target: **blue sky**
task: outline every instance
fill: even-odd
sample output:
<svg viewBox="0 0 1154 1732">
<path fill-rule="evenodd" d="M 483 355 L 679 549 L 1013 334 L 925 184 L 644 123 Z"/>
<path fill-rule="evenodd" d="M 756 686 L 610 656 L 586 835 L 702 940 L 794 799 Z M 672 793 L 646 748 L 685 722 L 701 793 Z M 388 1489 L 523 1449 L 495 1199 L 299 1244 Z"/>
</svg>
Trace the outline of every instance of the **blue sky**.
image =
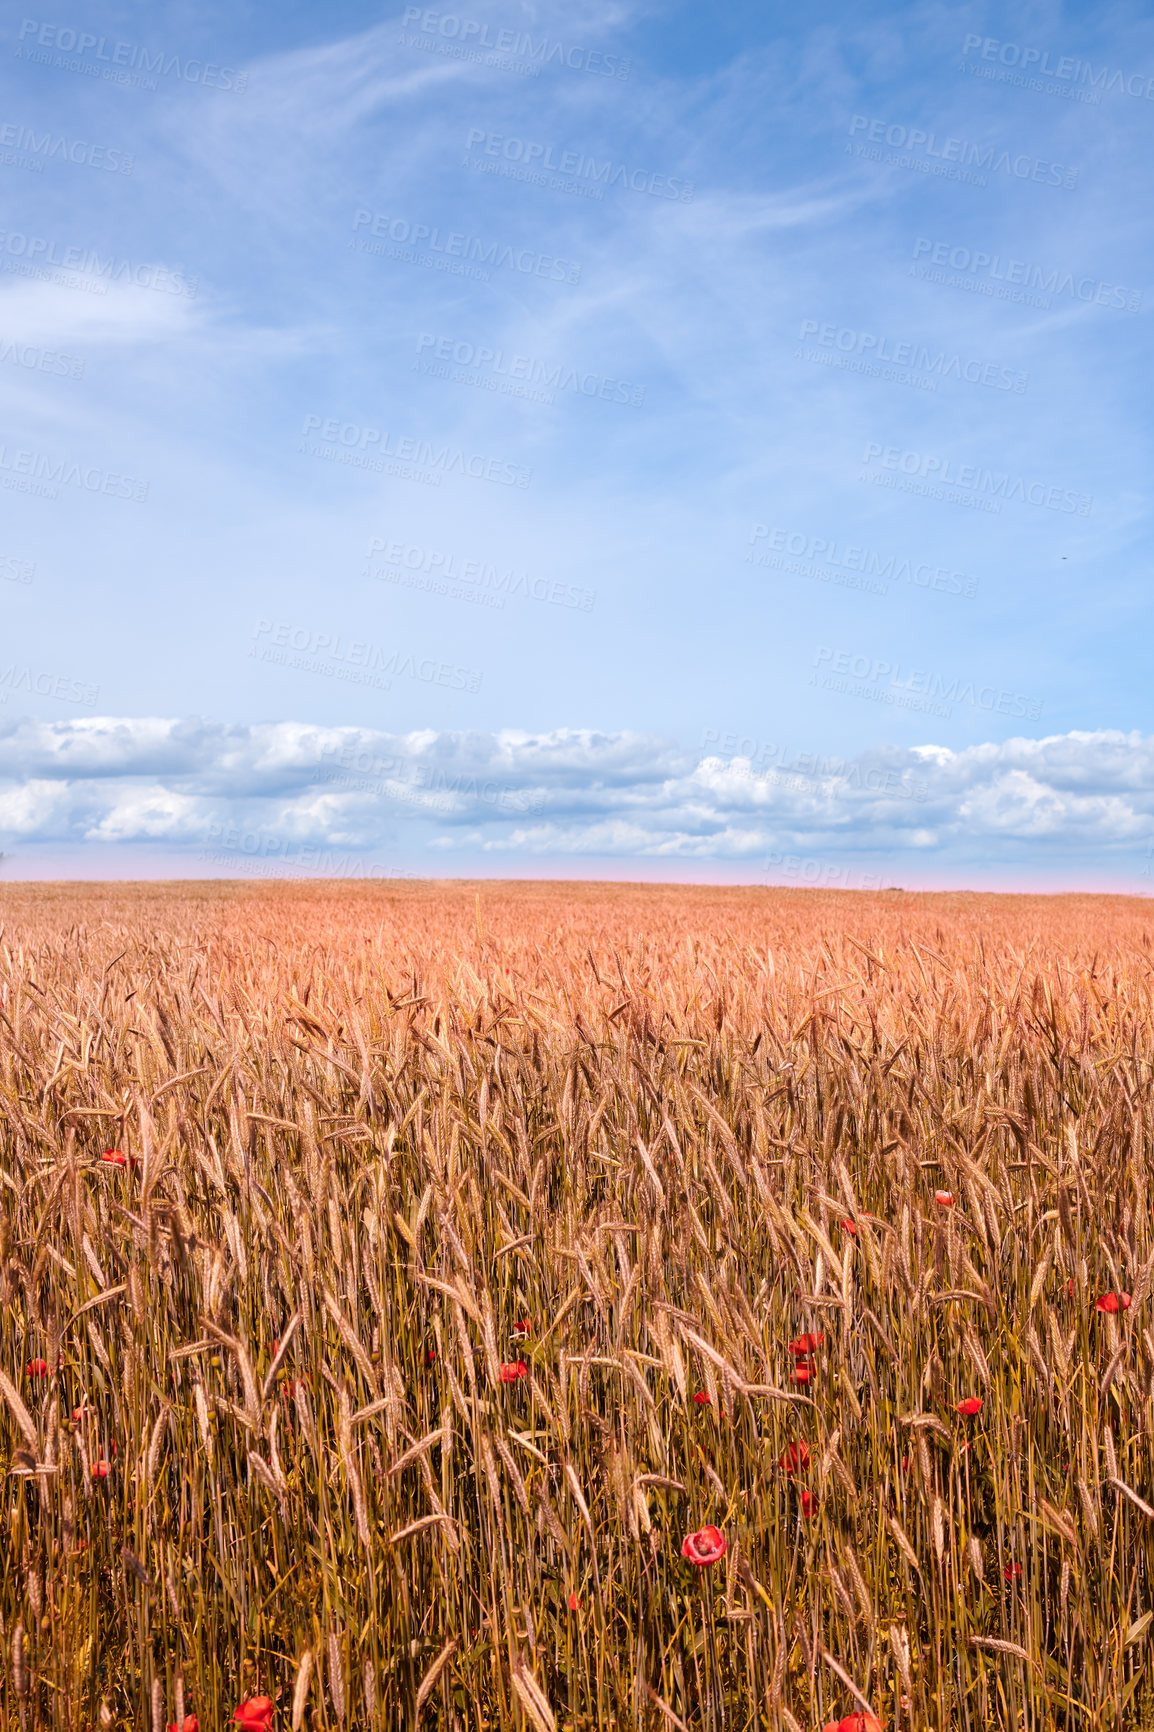
<svg viewBox="0 0 1154 1732">
<path fill-rule="evenodd" d="M 1154 742 L 1148 697 L 1151 235 L 1145 187 L 1154 135 L 1154 19 L 1132 6 L 777 7 L 664 5 L 225 6 L 127 3 L 10 13 L 0 45 L 0 486 L 0 844 L 3 876 L 580 875 L 827 884 L 1149 889 L 1154 841 Z"/>
</svg>

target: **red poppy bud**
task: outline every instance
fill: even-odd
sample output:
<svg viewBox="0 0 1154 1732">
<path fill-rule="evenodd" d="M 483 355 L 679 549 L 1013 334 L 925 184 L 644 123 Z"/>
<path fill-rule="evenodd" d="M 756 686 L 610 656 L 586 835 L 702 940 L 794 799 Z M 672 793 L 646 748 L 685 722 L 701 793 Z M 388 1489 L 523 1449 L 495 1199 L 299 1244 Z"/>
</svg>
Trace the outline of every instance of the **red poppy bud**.
<svg viewBox="0 0 1154 1732">
<path fill-rule="evenodd" d="M 581 1605 L 581 1601 L 576 1592 L 571 1592 L 568 1599 L 568 1606 L 571 1611 L 576 1611 L 580 1609 Z"/>
<path fill-rule="evenodd" d="M 956 1405 L 956 1412 L 961 1415 L 968 1416 L 975 1416 L 980 1412 L 983 1406 L 983 1398 L 975 1396 L 963 1400 Z"/>
<path fill-rule="evenodd" d="M 727 1541 L 720 1529 L 712 1525 L 708 1525 L 688 1535 L 681 1546 L 682 1556 L 695 1565 L 701 1567 L 711 1565 L 725 1555 L 727 1548 Z"/>
<path fill-rule="evenodd" d="M 798 1441 L 790 1444 L 779 1459 L 779 1466 L 788 1474 L 793 1474 L 800 1468 L 806 1467 L 810 1460 L 810 1452 L 808 1444 L 803 1441 Z"/>
<path fill-rule="evenodd" d="M 936 1190 L 934 1196 L 934 1200 L 936 1204 L 944 1208 L 949 1208 L 954 1206 L 954 1198 L 953 1193 L 943 1190 Z"/>
<path fill-rule="evenodd" d="M 1111 1291 L 1102 1296 L 1096 1303 L 1096 1310 L 1103 1313 L 1114 1314 L 1128 1309 L 1131 1303 L 1131 1296 L 1126 1293 L 1118 1293 Z"/>
</svg>

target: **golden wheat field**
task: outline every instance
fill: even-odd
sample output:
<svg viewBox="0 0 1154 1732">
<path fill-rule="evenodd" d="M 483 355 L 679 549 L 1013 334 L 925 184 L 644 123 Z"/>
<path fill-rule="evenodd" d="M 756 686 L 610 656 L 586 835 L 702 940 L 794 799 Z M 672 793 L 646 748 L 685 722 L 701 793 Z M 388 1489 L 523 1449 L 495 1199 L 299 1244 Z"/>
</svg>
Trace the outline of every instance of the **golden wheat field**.
<svg viewBox="0 0 1154 1732">
<path fill-rule="evenodd" d="M 1152 1185 L 1154 977 L 1150 904 L 1122 898 L 820 893 L 597 885 L 381 884 L 6 886 L 0 937 L 0 1194 L 3 1724 L 7 1727 L 529 1729 L 772 1729 L 1119 1728 L 1154 1724 L 1154 1386 Z"/>
</svg>

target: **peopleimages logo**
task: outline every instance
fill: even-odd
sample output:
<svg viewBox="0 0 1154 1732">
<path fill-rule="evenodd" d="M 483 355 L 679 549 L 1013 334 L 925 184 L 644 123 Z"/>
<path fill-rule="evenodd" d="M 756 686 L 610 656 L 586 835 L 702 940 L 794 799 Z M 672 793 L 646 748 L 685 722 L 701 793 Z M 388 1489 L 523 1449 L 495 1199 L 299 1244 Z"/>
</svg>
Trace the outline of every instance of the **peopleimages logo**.
<svg viewBox="0 0 1154 1732">
<path fill-rule="evenodd" d="M 194 58 L 188 59 L 162 49 L 150 50 L 138 45 L 52 23 L 24 19 L 20 27 L 15 57 L 121 81 L 130 73 L 156 74 L 211 88 L 239 93 L 246 88 L 247 74 Z M 57 59 L 36 50 L 58 50 Z M 77 56 L 71 63 L 60 58 L 60 54 Z"/>
<path fill-rule="evenodd" d="M 937 134 L 919 128 L 853 115 L 849 130 L 851 140 L 861 133 L 870 144 L 885 144 L 892 149 L 924 152 L 925 157 L 960 168 L 973 168 L 992 173 L 1003 172 L 1015 178 L 1070 189 L 1076 187 L 1079 171 L 1023 153 L 1014 155 L 993 145 L 983 146 L 958 138 L 944 138 L 939 148 Z"/>
<path fill-rule="evenodd" d="M 922 344 L 806 319 L 801 325 L 800 338 L 816 337 L 818 342 L 828 348 L 880 363 L 891 363 L 900 368 L 911 367 L 941 378 L 949 378 L 1022 394 L 1028 387 L 1028 374 L 993 362 L 970 359 Z"/>
<path fill-rule="evenodd" d="M 1079 276 L 1064 268 L 1037 265 L 981 250 L 920 237 L 914 242 L 913 259 L 924 263 L 910 267 L 910 274 L 932 281 L 954 284 L 945 274 L 945 268 L 961 276 L 956 286 L 973 287 L 989 295 L 999 294 L 1000 298 L 1025 298 L 1024 294 L 1014 294 L 1014 289 L 1049 296 L 1066 294 L 1073 300 L 1133 312 L 1141 310 L 1142 291 L 1132 290 L 1087 276 Z M 940 268 L 931 273 L 926 263 Z"/>
<path fill-rule="evenodd" d="M 352 466 L 382 472 L 384 459 L 413 464 L 439 479 L 445 473 L 459 472 L 469 477 L 527 489 L 532 477 L 531 469 L 495 458 L 488 458 L 412 436 L 395 437 L 388 431 L 311 414 L 305 418 L 302 437 L 317 433 L 325 445 L 312 449 L 338 461 L 346 461 Z M 307 446 L 301 446 L 302 454 L 309 454 Z"/>
<path fill-rule="evenodd" d="M 38 272 L 53 268 L 77 273 L 93 283 L 127 282 L 137 286 L 190 297 L 197 296 L 198 280 L 160 265 L 139 263 L 111 255 L 102 257 L 93 250 L 75 246 L 59 247 L 57 242 L 16 231 L 0 230 L 0 254 L 5 254 Z M 0 260 L 0 269 L 12 270 L 16 268 Z"/>
<path fill-rule="evenodd" d="M 84 465 L 63 459 L 55 459 L 42 452 L 14 449 L 0 442 L 0 485 L 12 490 L 55 499 L 60 485 L 77 487 L 85 491 L 138 502 L 147 501 L 149 483 L 92 465 Z"/>
<path fill-rule="evenodd" d="M 949 568 L 914 561 L 891 554 L 884 555 L 859 545 L 840 543 L 835 539 L 756 523 L 750 535 L 751 548 L 764 541 L 767 545 L 767 552 L 747 553 L 746 562 L 781 567 L 782 561 L 772 556 L 783 554 L 819 568 L 828 567 L 882 581 L 905 582 L 921 588 L 970 597 L 977 594 L 978 580 Z"/>
<path fill-rule="evenodd" d="M 874 701 L 950 717 L 954 703 L 964 703 L 994 713 L 1037 719 L 1042 709 L 1041 699 L 925 670 L 912 670 L 903 679 L 900 665 L 887 660 L 823 645 L 816 650 L 810 684 Z"/>
<path fill-rule="evenodd" d="M 374 537 L 370 544 L 366 558 L 369 562 L 377 555 L 398 574 L 404 572 L 433 580 L 429 586 L 446 588 L 451 584 L 469 584 L 481 591 L 492 591 L 497 605 L 502 607 L 505 595 L 516 596 L 589 612 L 596 601 L 596 592 L 555 580 L 539 578 L 482 560 L 462 558 L 455 553 L 431 549 L 402 541 Z M 367 565 L 365 575 L 386 581 L 398 581 L 387 572 Z"/>
<path fill-rule="evenodd" d="M 722 737 L 717 730 L 707 729 L 700 749 L 707 750 L 712 745 L 720 746 L 720 754 L 706 759 L 696 768 L 721 763 L 729 773 L 753 778 L 763 786 L 773 786 L 800 793 L 841 794 L 848 790 L 882 792 L 924 803 L 929 794 L 926 782 L 911 782 L 909 771 L 897 771 L 863 764 L 806 752 L 789 757 L 789 747 L 731 734 Z"/>
<path fill-rule="evenodd" d="M 546 362 L 522 355 L 508 354 L 502 349 L 423 332 L 418 338 L 418 355 L 431 351 L 434 360 L 442 364 L 440 375 L 450 377 L 448 362 L 463 371 L 471 384 L 476 376 L 493 388 L 522 384 L 532 387 L 546 402 L 553 403 L 552 391 L 567 389 L 588 397 L 633 406 L 642 406 L 646 388 L 556 362 Z M 431 369 L 418 363 L 418 370 L 427 371 Z M 477 372 L 469 377 L 471 368 Z"/>
<path fill-rule="evenodd" d="M 534 72 L 539 66 L 553 64 L 621 80 L 628 78 L 631 62 L 616 55 L 565 44 L 543 36 L 538 42 L 528 33 L 509 28 L 492 31 L 489 24 L 456 15 L 445 15 L 410 5 L 404 11 L 402 25 L 418 25 L 422 32 L 458 43 L 466 50 L 484 50 L 535 65 Z"/>
<path fill-rule="evenodd" d="M 353 233 L 369 225 L 369 233 L 376 238 L 410 250 L 415 262 L 420 262 L 420 255 L 415 249 L 426 248 L 429 255 L 443 255 L 436 261 L 439 268 L 451 269 L 450 260 L 512 270 L 521 274 L 574 285 L 580 280 L 581 265 L 529 248 L 519 248 L 455 231 L 442 231 L 439 227 L 358 209 L 353 218 Z M 359 250 L 385 252 L 383 248 L 374 249 L 362 238 L 358 241 Z M 483 280 L 488 280 L 487 272 L 479 272 Z"/>
<path fill-rule="evenodd" d="M 1096 91 L 1111 91 L 1146 100 L 1154 100 L 1154 75 L 1124 73 L 1104 66 L 1096 73 L 1090 63 L 1074 57 L 1060 57 L 1052 66 L 1050 51 L 1027 47 L 970 33 L 964 40 L 963 58 L 977 54 L 982 60 L 1036 75 L 1041 75 L 1090 87 Z"/>
<path fill-rule="evenodd" d="M 16 122 L 0 123 L 0 145 L 24 152 L 35 158 L 57 159 L 106 171 L 132 175 L 134 166 L 134 157 L 120 148 L 74 140 L 46 131 L 40 134 L 32 127 Z"/>
<path fill-rule="evenodd" d="M 392 677 L 407 676 L 427 683 L 477 693 L 483 678 L 482 672 L 425 657 L 419 661 L 414 655 L 397 650 L 388 651 L 365 640 L 350 640 L 345 647 L 339 634 L 261 618 L 254 632 L 250 656 L 292 667 L 390 690 Z M 258 641 L 268 635 L 267 645 Z"/>
<path fill-rule="evenodd" d="M 44 372 L 52 376 L 79 379 L 83 377 L 86 364 L 84 360 L 65 353 L 45 349 L 36 345 L 23 344 L 17 340 L 0 337 L 0 363 L 7 362 L 31 370 Z"/>
<path fill-rule="evenodd" d="M 465 159 L 468 166 L 482 166 L 484 157 L 497 158 L 543 179 L 549 173 L 567 177 L 574 182 L 590 182 L 590 195 L 600 197 L 602 187 L 616 186 L 657 197 L 690 202 L 693 196 L 693 184 L 671 177 L 614 164 L 609 158 L 602 162 L 575 150 L 555 153 L 556 146 L 506 136 L 474 127 L 468 134 Z"/>
<path fill-rule="evenodd" d="M 989 495 L 994 510 L 1000 501 L 1018 500 L 1035 506 L 1083 516 L 1089 515 L 1093 506 L 1092 496 L 1076 491 L 968 464 L 955 464 L 954 460 L 881 445 L 871 440 L 866 445 L 862 460 L 866 465 L 880 458 L 883 470 L 895 472 L 913 481 L 929 483 L 932 488 L 959 488 L 978 497 Z"/>
<path fill-rule="evenodd" d="M 6 667 L 0 666 L 0 702 L 7 704 L 10 694 L 22 691 L 27 693 L 94 707 L 99 700 L 100 689 L 97 685 L 54 673 L 34 670 L 29 666 L 13 663 Z"/>
</svg>

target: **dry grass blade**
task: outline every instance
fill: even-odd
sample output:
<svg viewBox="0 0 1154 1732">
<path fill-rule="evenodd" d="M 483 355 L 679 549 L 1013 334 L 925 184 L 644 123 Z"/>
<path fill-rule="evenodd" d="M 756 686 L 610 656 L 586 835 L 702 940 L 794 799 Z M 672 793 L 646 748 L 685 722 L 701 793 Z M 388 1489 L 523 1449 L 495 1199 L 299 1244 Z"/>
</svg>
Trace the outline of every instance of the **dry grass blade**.
<svg viewBox="0 0 1154 1732">
<path fill-rule="evenodd" d="M 311 1649 L 305 1649 L 298 1664 L 293 1694 L 291 1720 L 292 1732 L 300 1732 L 305 1710 L 313 1661 L 313 1655 Z"/>
<path fill-rule="evenodd" d="M 277 1351 L 266 1375 L 261 1389 L 260 1404 L 263 1407 L 275 1385 L 276 1379 L 287 1355 L 301 1320 L 299 1312 L 294 1312 L 283 1330 Z"/>
<path fill-rule="evenodd" d="M 27 1442 L 35 1457 L 39 1458 L 40 1450 L 37 1432 L 31 1417 L 19 1394 L 6 1374 L 0 1371 L 0 1388 Z"/>
<path fill-rule="evenodd" d="M 644 1684 L 646 1698 L 656 1707 L 666 1720 L 680 1732 L 690 1732 L 684 1722 L 676 1715 L 672 1709 L 657 1693 L 650 1685 Z"/>
<path fill-rule="evenodd" d="M 388 1477 L 392 1478 L 438 1443 L 446 1440 L 450 1435 L 448 1427 L 442 1426 L 411 1446 L 388 1470 Z M 369 1410 L 362 1410 L 361 1414 L 353 1415 L 353 1422 L 364 1415 Z"/>
<path fill-rule="evenodd" d="M 392 1546 L 423 1531 L 432 1526 L 445 1522 L 451 1526 L 456 1526 L 454 1519 L 445 1514 L 433 1514 L 419 1519 L 407 1525 L 390 1536 L 387 1543 Z"/>
<path fill-rule="evenodd" d="M 512 1674 L 512 1685 L 526 1714 L 539 1732 L 556 1732 L 555 1716 L 547 1700 L 532 1674 L 519 1658 L 514 1663 Z"/>
<path fill-rule="evenodd" d="M 862 1692 L 835 1658 L 823 1647 L 821 1651 L 821 1659 L 839 1678 L 867 1714 L 873 1715 L 873 1707 L 868 1697 Z"/>
<path fill-rule="evenodd" d="M 446 1644 L 426 1672 L 421 1682 L 417 1693 L 415 1705 L 415 1717 L 418 1722 L 424 1706 L 435 1687 L 442 1673 L 459 1646 L 459 1641 L 455 1637 Z"/>
<path fill-rule="evenodd" d="M 65 1333 L 82 1316 L 88 1312 L 111 1302 L 127 1292 L 127 1284 L 120 1284 L 93 1297 L 79 1307 L 72 1315 L 65 1326 Z"/>
<path fill-rule="evenodd" d="M 902 1554 L 909 1566 L 920 1575 L 920 1566 L 916 1552 L 908 1536 L 900 1523 L 895 1517 L 887 1516 L 887 1522 Z"/>
<path fill-rule="evenodd" d="M 1140 1497 L 1132 1488 L 1119 1478 L 1112 1476 L 1106 1482 L 1121 1493 L 1137 1508 L 1147 1517 L 1154 1520 L 1154 1509 Z"/>
<path fill-rule="evenodd" d="M 997 1638 L 968 1636 L 968 1645 L 976 1649 L 1006 1654 L 1025 1662 L 1036 1670 L 1040 1670 L 1035 1661 L 1025 1648 L 1013 1642 Z"/>
</svg>

